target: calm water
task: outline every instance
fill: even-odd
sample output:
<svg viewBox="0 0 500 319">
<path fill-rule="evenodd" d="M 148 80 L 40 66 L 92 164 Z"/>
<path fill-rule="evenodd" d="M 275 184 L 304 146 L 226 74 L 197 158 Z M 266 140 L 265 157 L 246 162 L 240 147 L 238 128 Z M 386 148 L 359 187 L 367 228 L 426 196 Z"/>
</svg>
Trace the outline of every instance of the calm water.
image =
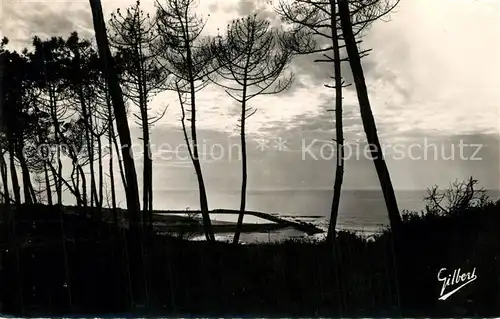
<svg viewBox="0 0 500 319">
<path fill-rule="evenodd" d="M 328 219 L 331 206 L 332 196 L 332 190 L 263 190 L 261 191 L 249 191 L 247 199 L 247 209 L 277 214 L 291 218 L 296 217 L 315 224 L 321 228 L 326 229 L 328 225 Z M 388 224 L 387 214 L 382 192 L 373 190 L 346 190 L 342 192 L 337 228 L 357 231 L 368 235 L 376 233 L 384 226 Z M 165 210 L 170 209 L 185 209 L 192 210 L 199 209 L 197 191 L 164 190 L 155 192 L 155 209 Z M 240 196 L 238 191 L 224 191 L 212 192 L 208 191 L 209 209 L 223 208 L 230 209 L 239 209 Z M 396 191 L 400 211 L 404 209 L 418 211 L 424 208 L 425 204 L 423 199 L 427 195 L 427 191 Z M 242 234 L 241 242 L 265 242 L 278 240 L 289 237 L 304 237 L 303 233 L 293 229 L 286 229 L 271 233 Z M 213 220 L 236 221 L 236 215 L 214 215 Z M 244 222 L 249 223 L 268 222 L 252 216 L 245 216 Z M 218 240 L 224 240 L 231 239 L 233 234 L 220 234 L 216 236 Z M 490 196 L 495 199 L 500 198 L 500 191 L 489 191 Z M 325 234 L 318 234 L 319 238 Z M 201 235 L 198 239 L 205 239 Z"/>
<path fill-rule="evenodd" d="M 299 216 L 320 217 L 318 223 L 329 215 L 332 198 L 332 190 L 265 190 L 261 191 L 248 191 L 247 209 L 271 213 L 277 213 L 283 216 Z M 339 228 L 360 229 L 368 230 L 377 229 L 388 223 L 385 205 L 381 191 L 373 190 L 345 190 L 342 194 L 338 222 Z M 166 190 L 155 192 L 155 209 L 199 209 L 197 191 L 176 191 Z M 209 209 L 223 208 L 230 209 L 239 209 L 240 196 L 238 191 L 224 191 L 212 192 L 208 191 Z M 425 205 L 423 199 L 427 195 L 426 191 L 400 191 L 396 193 L 400 209 L 417 210 L 423 209 Z M 218 220 L 235 220 L 234 216 L 228 215 L 213 217 Z M 244 222 L 260 222 L 257 218 L 247 216 Z M 498 198 L 500 192 L 496 191 L 491 193 L 492 197 Z"/>
</svg>

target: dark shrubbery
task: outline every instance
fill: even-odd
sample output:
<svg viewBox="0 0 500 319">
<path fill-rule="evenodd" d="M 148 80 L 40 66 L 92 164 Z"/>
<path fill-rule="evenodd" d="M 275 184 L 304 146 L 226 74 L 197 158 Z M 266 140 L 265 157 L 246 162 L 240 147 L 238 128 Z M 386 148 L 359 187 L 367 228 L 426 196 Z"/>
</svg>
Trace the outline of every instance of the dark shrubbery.
<svg viewBox="0 0 500 319">
<path fill-rule="evenodd" d="M 404 226 L 403 250 L 394 255 L 390 231 L 383 232 L 370 241 L 353 233 L 341 232 L 337 234 L 337 260 L 335 265 L 332 247 L 318 241 L 289 240 L 275 244 L 253 244 L 235 247 L 224 243 L 190 242 L 166 236 L 148 235 L 145 277 L 148 283 L 149 307 L 135 307 L 153 314 L 205 315 L 330 316 L 454 316 L 468 315 L 491 316 L 500 313 L 500 243 L 498 239 L 500 224 L 500 203 L 490 203 L 477 207 L 466 207 L 452 214 L 411 214 Z M 32 315 L 130 313 L 129 278 L 124 240 L 128 232 L 116 229 L 112 224 L 96 223 L 80 214 L 59 214 L 56 208 L 39 205 L 15 207 L 16 225 L 15 239 L 18 249 L 4 237 L 2 243 L 1 293 L 4 313 Z M 446 301 L 438 301 L 441 286 L 436 277 L 440 269 L 471 271 L 475 266 L 478 279 Z M 394 271 L 395 257 L 402 261 L 402 272 L 397 277 Z M 61 215 L 63 219 L 65 248 L 62 240 Z M 2 235 L 8 233 L 3 222 Z M 147 304 L 144 298 L 138 304 Z"/>
</svg>

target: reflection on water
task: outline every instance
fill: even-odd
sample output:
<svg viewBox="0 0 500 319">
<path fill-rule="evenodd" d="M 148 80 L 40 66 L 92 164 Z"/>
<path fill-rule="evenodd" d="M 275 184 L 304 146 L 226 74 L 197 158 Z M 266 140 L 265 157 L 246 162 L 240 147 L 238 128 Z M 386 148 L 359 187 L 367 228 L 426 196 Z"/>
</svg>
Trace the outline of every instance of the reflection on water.
<svg viewBox="0 0 500 319">
<path fill-rule="evenodd" d="M 242 233 L 240 237 L 240 243 L 246 244 L 257 243 L 266 243 L 284 241 L 282 240 L 297 238 L 304 238 L 308 239 L 321 240 L 325 238 L 328 225 L 328 221 L 325 219 L 316 219 L 315 221 L 307 220 L 323 230 L 324 232 L 310 236 L 300 231 L 293 228 L 286 228 L 279 230 L 266 232 Z M 346 227 L 338 226 L 337 230 L 343 230 L 352 231 L 364 236 L 370 236 L 379 233 L 381 229 L 384 225 L 377 225 L 379 226 L 363 227 Z M 231 242 L 233 239 L 234 233 L 219 233 L 215 236 L 217 241 Z M 201 235 L 192 238 L 191 240 L 201 241 L 205 240 L 205 236 Z"/>
</svg>

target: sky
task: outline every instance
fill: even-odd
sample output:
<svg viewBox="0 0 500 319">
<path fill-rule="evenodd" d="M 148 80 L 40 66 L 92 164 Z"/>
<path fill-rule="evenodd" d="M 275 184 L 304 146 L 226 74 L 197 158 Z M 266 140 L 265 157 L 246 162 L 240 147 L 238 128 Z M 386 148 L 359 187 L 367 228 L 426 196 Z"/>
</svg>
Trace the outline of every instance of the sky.
<svg viewBox="0 0 500 319">
<path fill-rule="evenodd" d="M 381 141 L 386 148 L 387 161 L 396 190 L 424 189 L 435 184 L 441 185 L 473 175 L 487 188 L 500 189 L 500 90 L 500 58 L 500 2 L 495 0 L 402 0 L 387 21 L 377 21 L 366 34 L 362 47 L 374 49 L 363 61 L 370 98 Z M 332 149 L 335 125 L 333 113 L 326 110 L 333 108 L 334 96 L 332 90 L 324 87 L 333 73 L 330 66 L 313 62 L 314 57 L 302 56 L 295 59 L 288 71 L 294 73 L 295 81 L 291 89 L 281 94 L 256 98 L 250 103 L 258 112 L 248 120 L 249 148 L 249 189 L 332 189 L 335 163 L 328 151 Z M 237 105 L 220 89 L 209 85 L 198 97 L 200 136 L 207 151 L 202 161 L 208 189 L 234 189 L 240 186 L 240 162 L 238 158 Z M 84 37 L 93 38 L 92 22 L 87 0 L 4 0 L 1 4 L 1 34 L 11 40 L 9 47 L 18 49 L 28 45 L 31 36 L 68 36 L 74 29 Z M 186 158 L 180 128 L 180 109 L 173 93 L 161 93 L 152 101 L 153 108 L 169 107 L 165 116 L 152 131 L 152 143 L 176 150 L 172 153 L 158 151 L 154 157 L 155 189 L 196 189 L 196 180 L 190 163 Z M 345 189 L 377 189 L 378 183 L 372 162 L 363 155 L 364 138 L 355 91 L 352 87 L 345 89 L 344 114 L 346 141 L 359 157 L 352 156 L 346 160 Z M 224 28 L 231 19 L 258 12 L 279 27 L 280 23 L 273 11 L 273 0 L 199 0 L 198 13 L 208 19 L 206 33 L 213 35 Z M 105 17 L 118 7 L 124 8 L 133 2 L 129 0 L 111 1 L 103 0 Z M 346 82 L 353 80 L 348 65 L 343 65 Z M 144 10 L 152 10 L 154 1 L 143 1 Z M 214 155 L 213 148 L 223 149 L 224 156 Z M 133 135 L 138 138 L 139 132 L 134 127 Z M 142 167 L 138 156 L 138 170 Z M 460 157 L 460 144 L 464 152 Z"/>
</svg>

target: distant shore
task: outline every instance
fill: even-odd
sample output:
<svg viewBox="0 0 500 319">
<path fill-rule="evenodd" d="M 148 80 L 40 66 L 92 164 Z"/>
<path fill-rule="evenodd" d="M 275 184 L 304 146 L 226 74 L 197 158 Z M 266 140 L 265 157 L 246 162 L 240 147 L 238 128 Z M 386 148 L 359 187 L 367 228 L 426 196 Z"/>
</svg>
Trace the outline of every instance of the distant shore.
<svg viewBox="0 0 500 319">
<path fill-rule="evenodd" d="M 153 225 L 157 232 L 161 233 L 178 234 L 186 234 L 199 235 L 204 233 L 202 221 L 200 217 L 201 212 L 195 210 L 191 211 L 181 210 L 155 210 L 153 213 Z M 250 211 L 246 211 L 244 216 L 254 216 L 268 222 L 256 223 L 242 223 L 242 233 L 263 233 L 281 230 L 288 228 L 292 228 L 309 235 L 321 234 L 325 231 L 310 223 L 298 220 L 261 212 Z M 128 227 L 127 217 L 128 213 L 125 209 L 118 208 L 115 216 L 113 210 L 108 208 L 102 208 L 100 211 L 95 208 L 87 208 L 75 206 L 66 206 L 62 205 L 62 213 L 70 215 L 86 215 L 91 218 L 97 215 L 109 222 L 113 222 L 116 217 L 118 223 L 124 227 Z M 234 233 L 236 230 L 236 223 L 227 221 L 212 220 L 212 225 L 214 233 Z M 241 212 L 234 210 L 220 209 L 210 210 L 209 214 L 216 215 L 226 214 L 229 215 L 237 215 Z M 42 211 L 48 206 L 39 204 L 32 207 L 39 206 Z M 33 212 L 33 217 L 36 219 L 42 217 Z M 43 218 L 43 222 L 50 222 L 50 219 Z M 4 204 L 0 204 L 0 208 L 5 209 Z"/>
</svg>

